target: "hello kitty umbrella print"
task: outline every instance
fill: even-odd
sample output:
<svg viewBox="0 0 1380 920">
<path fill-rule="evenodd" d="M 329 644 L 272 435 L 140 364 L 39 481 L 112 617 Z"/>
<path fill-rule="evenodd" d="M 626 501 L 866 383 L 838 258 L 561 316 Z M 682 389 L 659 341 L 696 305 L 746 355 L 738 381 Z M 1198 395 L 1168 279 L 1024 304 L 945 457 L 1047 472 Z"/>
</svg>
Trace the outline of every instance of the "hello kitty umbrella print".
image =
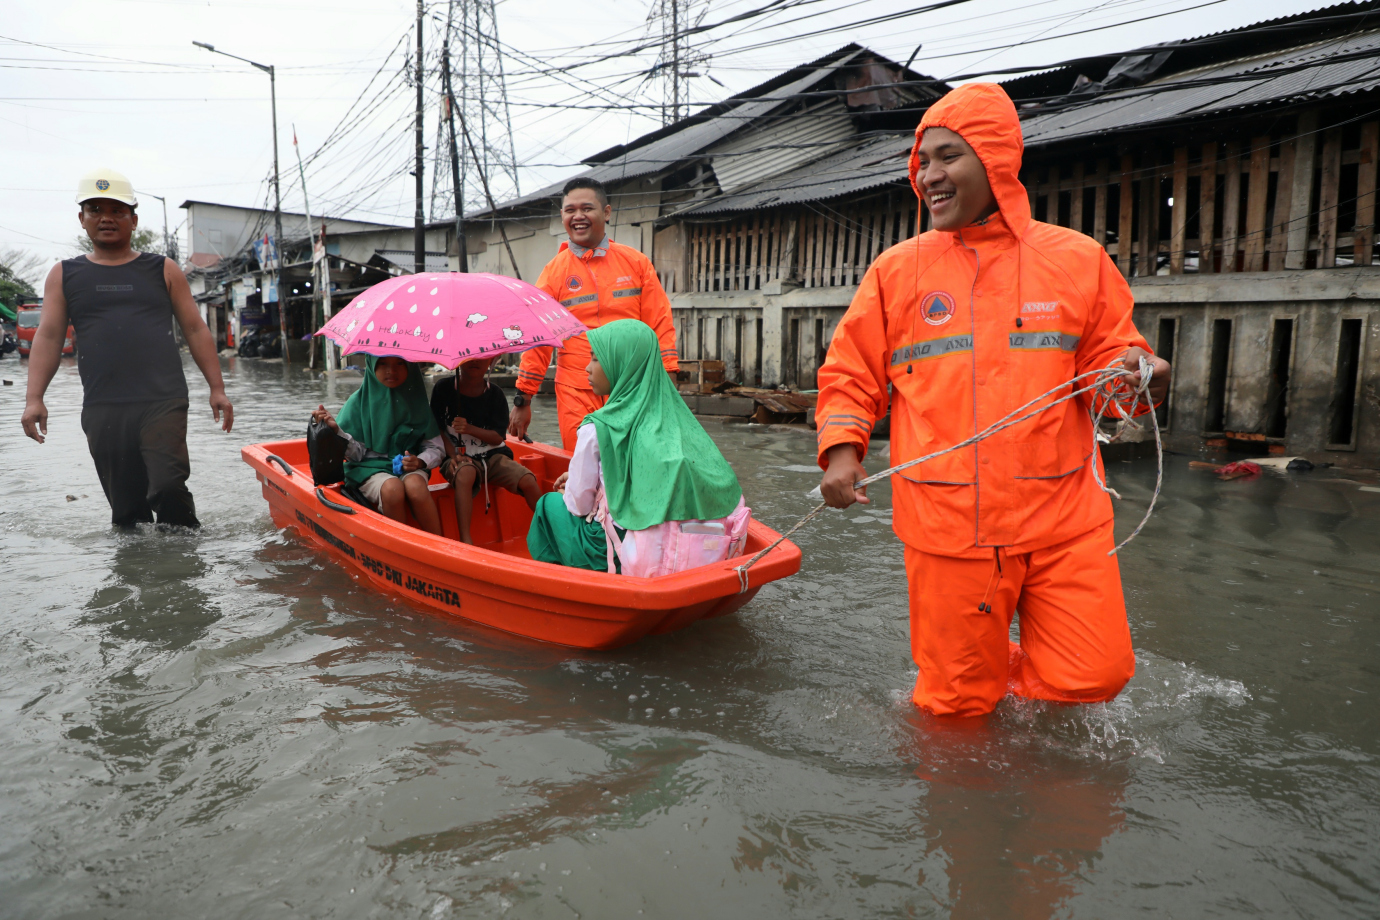
<svg viewBox="0 0 1380 920">
<path fill-rule="evenodd" d="M 520 280 L 490 273 L 425 273 L 397 277 L 378 283 L 356 297 L 315 333 L 329 338 L 342 348 L 345 355 L 362 353 L 380 357 L 395 356 L 410 361 L 438 363 L 452 370 L 466 360 L 522 351 L 539 346 L 560 346 L 565 339 L 589 331 L 548 293 Z"/>
</svg>

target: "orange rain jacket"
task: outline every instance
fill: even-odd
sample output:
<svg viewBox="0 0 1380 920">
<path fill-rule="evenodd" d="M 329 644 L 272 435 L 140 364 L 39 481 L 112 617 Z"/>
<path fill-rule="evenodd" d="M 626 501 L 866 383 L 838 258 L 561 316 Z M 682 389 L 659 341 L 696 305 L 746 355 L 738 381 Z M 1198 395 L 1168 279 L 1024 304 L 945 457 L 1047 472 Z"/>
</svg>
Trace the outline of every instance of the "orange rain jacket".
<svg viewBox="0 0 1380 920">
<path fill-rule="evenodd" d="M 852 444 L 863 458 L 871 430 L 891 405 L 891 464 L 898 464 L 961 442 L 1074 375 L 1113 363 L 1131 346 L 1149 347 L 1132 324 L 1133 294 L 1103 249 L 1087 235 L 1032 220 L 1026 191 L 1018 179 L 1024 145 L 1017 113 L 1007 94 L 995 84 L 969 84 L 952 91 L 928 110 L 918 128 L 908 170 L 917 194 L 918 148 L 925 129 L 937 125 L 957 132 L 973 147 L 986 169 L 1000 211 L 957 232 L 930 231 L 886 250 L 870 267 L 833 338 L 819 380 L 817 414 L 819 463 L 827 468 L 825 453 L 837 444 Z M 902 541 L 927 553 L 963 558 L 990 558 L 995 545 L 1019 554 L 1045 548 L 1087 532 L 1112 518 L 1111 502 L 1092 477 L 1096 454 L 1085 397 L 1058 406 L 969 447 L 919 465 L 893 477 L 894 529 Z"/>
<path fill-rule="evenodd" d="M 589 250 L 563 242 L 556 256 L 544 268 L 536 284 L 567 308 L 578 320 L 591 329 L 619 319 L 639 319 L 657 332 L 664 366 L 670 373 L 679 370 L 671 307 L 651 260 L 637 250 L 605 238 L 604 244 Z M 583 390 L 590 390 L 586 368 L 593 354 L 584 334 L 566 340 L 557 357 L 556 384 Z M 552 348 L 540 346 L 524 353 L 520 363 L 517 388 L 528 395 L 536 394 L 551 362 Z"/>
</svg>

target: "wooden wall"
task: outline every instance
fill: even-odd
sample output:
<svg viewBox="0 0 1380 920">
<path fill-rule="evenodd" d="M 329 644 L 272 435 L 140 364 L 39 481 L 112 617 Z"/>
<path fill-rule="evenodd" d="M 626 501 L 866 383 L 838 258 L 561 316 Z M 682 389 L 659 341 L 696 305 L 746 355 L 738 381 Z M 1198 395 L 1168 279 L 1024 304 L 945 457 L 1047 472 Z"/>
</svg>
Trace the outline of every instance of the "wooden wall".
<svg viewBox="0 0 1380 920">
<path fill-rule="evenodd" d="M 897 192 L 871 197 L 843 205 L 814 203 L 800 207 L 753 214 L 724 222 L 688 224 L 689 267 L 688 292 L 754 291 L 775 280 L 792 281 L 806 288 L 856 285 L 874 258 L 890 246 L 915 234 L 917 216 L 922 222 L 922 231 L 928 227 L 914 195 Z"/>
<path fill-rule="evenodd" d="M 1317 112 L 1305 112 L 1274 133 L 1088 158 L 1027 152 L 1023 177 L 1035 218 L 1087 233 L 1104 246 L 1126 278 L 1162 274 L 1253 272 L 1374 264 L 1377 172 L 1380 163 L 1380 120 L 1319 129 Z M 771 281 L 791 281 L 807 288 L 856 285 L 874 258 L 890 246 L 928 228 L 928 216 L 905 186 L 851 201 L 814 202 L 752 213 L 720 221 L 685 224 L 685 278 L 670 279 L 676 292 L 757 291 Z"/>
<path fill-rule="evenodd" d="M 1032 213 L 1039 219 L 1087 233 L 1104 246 L 1126 278 L 1162 274 L 1253 272 L 1373 264 L 1377 165 L 1380 161 L 1380 121 L 1318 129 L 1317 113 L 1303 113 L 1284 135 L 1263 134 L 1083 161 L 1062 157 L 1027 155 L 1022 177 L 1030 196 Z"/>
</svg>

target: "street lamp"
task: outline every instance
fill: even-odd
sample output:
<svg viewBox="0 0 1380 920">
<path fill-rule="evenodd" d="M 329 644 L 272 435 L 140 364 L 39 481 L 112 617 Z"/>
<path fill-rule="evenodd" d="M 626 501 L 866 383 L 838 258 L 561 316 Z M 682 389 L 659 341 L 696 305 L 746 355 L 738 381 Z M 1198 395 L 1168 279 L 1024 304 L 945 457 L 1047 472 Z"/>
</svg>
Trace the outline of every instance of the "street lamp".
<svg viewBox="0 0 1380 920">
<path fill-rule="evenodd" d="M 196 41 L 192 41 L 194 45 L 210 52 L 233 58 L 267 73 L 270 78 L 270 84 L 273 130 L 274 186 L 275 196 L 275 243 L 274 248 L 276 256 L 274 270 L 275 286 L 278 290 L 278 304 L 280 323 L 280 339 L 283 359 L 286 363 L 289 359 L 284 305 L 285 301 L 281 287 L 281 265 L 283 240 L 281 203 L 279 173 L 278 136 L 276 114 L 276 79 L 274 66 L 257 63 L 251 60 L 216 49 L 212 44 Z"/>
<path fill-rule="evenodd" d="M 163 211 L 163 225 L 164 235 L 165 255 L 170 258 L 176 263 L 178 260 L 178 254 L 176 242 L 169 237 L 168 230 L 166 200 L 163 196 L 156 195 L 142 190 L 138 190 L 138 194 L 144 195 L 161 200 Z"/>
</svg>

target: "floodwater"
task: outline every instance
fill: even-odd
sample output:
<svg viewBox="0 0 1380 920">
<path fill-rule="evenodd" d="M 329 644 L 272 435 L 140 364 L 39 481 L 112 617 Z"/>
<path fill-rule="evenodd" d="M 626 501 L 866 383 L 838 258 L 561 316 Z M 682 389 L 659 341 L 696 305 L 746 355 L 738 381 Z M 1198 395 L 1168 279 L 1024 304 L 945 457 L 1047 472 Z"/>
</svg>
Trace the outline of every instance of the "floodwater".
<svg viewBox="0 0 1380 920">
<path fill-rule="evenodd" d="M 316 402 L 344 399 L 294 366 L 240 360 L 227 371 L 238 420 L 230 437 L 213 428 L 193 365 L 192 486 L 205 527 L 199 534 L 114 533 L 79 430 L 77 373 L 64 366 L 50 391 L 51 439 L 41 448 L 20 435 L 24 365 L 2 361 L 0 397 L 0 550 L 5 560 L 0 623 L 0 915 L 7 917 L 955 917 L 1373 917 L 1380 914 L 1380 851 L 1373 842 L 1380 810 L 1380 604 L 1380 496 L 1368 477 L 1330 471 L 1221 483 L 1172 456 L 1158 514 L 1121 557 L 1139 669 L 1125 692 L 1110 705 L 1067 707 L 1007 700 L 992 718 L 955 724 L 912 709 L 902 552 L 890 531 L 886 489 L 875 507 L 825 515 L 800 536 L 803 571 L 767 588 L 740 614 L 601 654 L 545 646 L 427 613 L 360 586 L 333 560 L 273 526 L 240 444 L 298 435 Z M 707 422 L 762 520 L 783 528 L 804 512 L 814 483 L 809 434 Z M 1153 462 L 1111 463 L 1122 534 L 1138 521 L 1153 482 Z M 555 434 L 550 402 L 538 403 L 538 436 Z"/>
</svg>

